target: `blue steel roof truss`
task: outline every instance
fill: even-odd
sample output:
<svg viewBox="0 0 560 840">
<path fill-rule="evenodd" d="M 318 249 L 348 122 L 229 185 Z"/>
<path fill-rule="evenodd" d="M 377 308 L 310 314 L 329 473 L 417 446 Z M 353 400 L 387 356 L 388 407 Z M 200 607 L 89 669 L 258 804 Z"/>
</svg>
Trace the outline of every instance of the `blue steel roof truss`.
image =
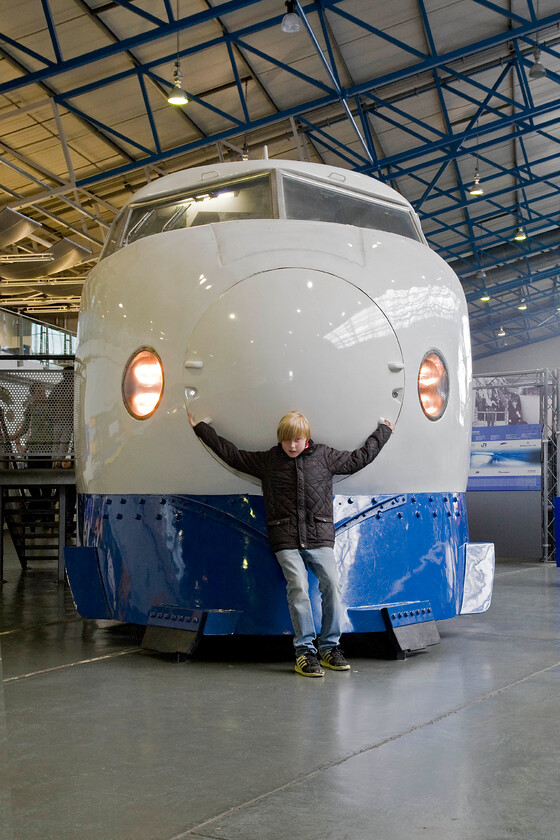
<svg viewBox="0 0 560 840">
<path fill-rule="evenodd" d="M 162 0 L 148 9 L 120 0 L 96 9 L 79 0 L 91 19 L 116 6 L 143 23 L 133 35 L 66 59 L 51 1 L 39 0 L 48 33 L 42 53 L 3 32 L 2 53 L 27 72 L 16 73 L 0 85 L 0 97 L 37 84 L 52 92 L 54 102 L 122 150 L 122 160 L 105 169 L 76 178 L 75 188 L 85 190 L 145 168 L 187 159 L 198 150 L 218 148 L 221 142 L 256 145 L 263 134 L 286 134 L 286 123 L 292 121 L 320 158 L 381 178 L 401 190 L 417 210 L 431 246 L 454 266 L 464 281 L 470 306 L 474 353 L 479 356 L 559 333 L 557 265 L 543 269 L 533 260 L 558 248 L 560 216 L 554 202 L 560 185 L 557 162 L 560 157 L 559 38 L 553 34 L 560 26 L 560 10 L 540 16 L 533 0 L 511 7 L 487 0 L 462 0 L 492 19 L 491 35 L 438 51 L 438 20 L 424 0 L 415 0 L 422 37 L 410 44 L 381 27 L 373 10 L 368 20 L 356 15 L 353 0 L 296 1 L 296 10 L 303 22 L 302 32 L 316 60 L 314 74 L 286 61 L 267 46 L 266 33 L 280 26 L 285 4 L 253 0 L 227 0 L 201 9 L 178 16 L 172 0 Z M 185 89 L 197 112 L 178 109 L 196 136 L 170 146 L 162 141 L 161 114 L 153 105 L 173 87 L 167 69 L 176 60 L 187 63 L 219 48 L 230 66 L 230 107 L 209 100 L 215 90 Z M 107 122 L 90 102 L 90 95 L 103 91 L 109 98 L 111 90 L 134 79 L 150 133 L 139 137 Z M 389 70 L 345 84 L 344 45 L 335 38 L 336 24 L 353 27 L 371 48 L 389 48 L 395 58 Z M 278 108 L 250 59 L 292 78 L 301 91 L 290 104 Z M 528 73 L 536 38 L 547 66 L 547 94 L 536 97 Z M 219 34 L 189 39 L 189 46 L 170 52 L 170 43 L 182 32 L 193 31 L 213 21 L 220 26 Z M 487 287 L 492 303 L 481 307 L 475 273 L 482 268 L 493 273 Z M 104 60 L 119 56 L 131 57 L 131 67 L 105 74 L 99 71 Z M 248 85 L 258 87 L 269 111 L 252 116 Z M 521 314 L 509 305 L 507 295 L 523 288 L 530 309 Z M 506 345 L 489 326 L 492 319 L 502 327 L 506 315 L 515 327 Z M 439 121 L 417 106 L 425 94 L 435 97 L 439 110 Z M 480 170 L 485 193 L 476 199 L 468 193 L 475 167 Z M 96 68 L 93 81 L 72 86 L 72 70 Z M 236 27 L 236 13 L 254 8 L 254 22 Z M 521 224 L 530 238 L 520 247 L 510 241 Z M 162 43 L 160 54 L 141 61 L 142 48 Z M 501 266 L 515 262 L 514 277 L 499 281 Z M 398 150 L 383 146 L 391 133 L 399 137 Z M 214 128 L 204 131 L 202 113 L 212 114 Z M 455 117 L 449 103 L 459 104 L 460 116 Z"/>
</svg>

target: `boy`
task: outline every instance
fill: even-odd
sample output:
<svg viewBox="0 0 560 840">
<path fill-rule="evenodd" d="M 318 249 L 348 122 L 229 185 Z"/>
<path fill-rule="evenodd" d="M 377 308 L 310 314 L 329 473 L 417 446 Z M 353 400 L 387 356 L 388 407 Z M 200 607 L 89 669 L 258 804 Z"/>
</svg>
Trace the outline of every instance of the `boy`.
<svg viewBox="0 0 560 840">
<path fill-rule="evenodd" d="M 339 646 L 342 612 L 333 547 L 334 541 L 332 478 L 337 474 L 351 474 L 365 467 L 375 458 L 394 430 L 393 424 L 386 420 L 370 435 L 363 446 L 353 451 L 340 451 L 312 441 L 308 419 L 298 411 L 292 411 L 281 418 L 277 431 L 278 445 L 267 451 L 244 451 L 220 436 L 206 422 L 196 422 L 189 411 L 189 420 L 197 436 L 225 462 L 234 469 L 261 479 L 271 549 L 275 553 L 287 583 L 287 599 L 294 632 L 295 672 L 305 677 L 323 677 L 322 666 L 337 671 L 350 670 Z M 318 579 L 321 594 L 322 616 L 321 631 L 318 638 L 318 657 L 314 642 L 316 633 L 308 591 L 307 569 L 311 569 Z"/>
</svg>

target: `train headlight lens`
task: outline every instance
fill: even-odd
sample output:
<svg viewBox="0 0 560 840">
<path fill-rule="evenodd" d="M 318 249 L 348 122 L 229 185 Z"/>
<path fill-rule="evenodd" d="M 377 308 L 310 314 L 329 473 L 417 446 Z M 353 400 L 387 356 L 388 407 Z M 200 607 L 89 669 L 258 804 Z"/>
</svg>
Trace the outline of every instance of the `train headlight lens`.
<svg viewBox="0 0 560 840">
<path fill-rule="evenodd" d="M 449 376 L 445 362 L 437 351 L 431 350 L 425 356 L 421 365 L 418 377 L 418 392 L 423 411 L 428 418 L 435 421 L 442 416 L 447 406 L 449 395 Z"/>
<path fill-rule="evenodd" d="M 123 400 L 128 411 L 137 419 L 146 419 L 153 414 L 160 402 L 163 391 L 163 370 L 161 361 L 155 352 L 150 349 L 141 349 L 132 356 L 125 369 L 122 386 Z"/>
</svg>

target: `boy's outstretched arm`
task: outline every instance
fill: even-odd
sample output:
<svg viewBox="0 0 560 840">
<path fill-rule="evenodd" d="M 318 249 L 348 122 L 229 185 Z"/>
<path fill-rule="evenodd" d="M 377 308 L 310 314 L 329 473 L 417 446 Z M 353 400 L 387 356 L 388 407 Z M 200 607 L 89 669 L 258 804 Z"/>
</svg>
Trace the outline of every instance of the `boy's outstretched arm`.
<svg viewBox="0 0 560 840">
<path fill-rule="evenodd" d="M 196 434 L 218 457 L 235 470 L 259 477 L 264 459 L 267 452 L 255 452 L 240 450 L 230 441 L 222 437 L 205 421 L 196 421 L 192 413 L 188 411 L 188 419 Z"/>
<path fill-rule="evenodd" d="M 362 446 L 352 451 L 344 451 L 331 449 L 329 453 L 329 465 L 333 474 L 352 474 L 362 469 L 375 459 L 394 431 L 394 425 L 391 421 L 383 420 Z"/>
</svg>

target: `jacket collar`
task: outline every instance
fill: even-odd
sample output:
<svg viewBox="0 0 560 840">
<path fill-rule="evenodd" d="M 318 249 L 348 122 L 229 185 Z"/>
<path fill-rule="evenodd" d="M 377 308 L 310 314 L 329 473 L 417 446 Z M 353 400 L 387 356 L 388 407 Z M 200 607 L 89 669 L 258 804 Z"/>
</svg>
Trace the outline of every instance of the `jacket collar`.
<svg viewBox="0 0 560 840">
<path fill-rule="evenodd" d="M 308 445 L 300 454 L 298 458 L 303 456 L 310 455 L 314 451 L 315 445 L 314 441 L 309 438 Z M 291 459 L 284 451 L 280 442 L 277 443 L 277 449 L 282 456 L 291 460 L 298 460 L 296 459 Z"/>
</svg>

